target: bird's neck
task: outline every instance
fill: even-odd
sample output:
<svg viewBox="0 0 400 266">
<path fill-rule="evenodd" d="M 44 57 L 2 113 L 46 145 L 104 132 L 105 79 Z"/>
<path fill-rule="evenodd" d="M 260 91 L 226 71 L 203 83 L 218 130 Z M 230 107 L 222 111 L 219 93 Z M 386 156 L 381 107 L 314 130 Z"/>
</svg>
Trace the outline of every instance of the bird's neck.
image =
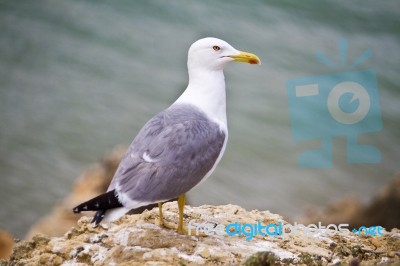
<svg viewBox="0 0 400 266">
<path fill-rule="evenodd" d="M 177 99 L 176 104 L 190 104 L 195 106 L 207 114 L 209 118 L 217 122 L 224 131 L 227 130 L 226 107 L 226 100 L 225 81 L 223 71 L 222 70 L 204 71 L 189 71 L 189 83 L 187 88 L 181 96 Z"/>
</svg>

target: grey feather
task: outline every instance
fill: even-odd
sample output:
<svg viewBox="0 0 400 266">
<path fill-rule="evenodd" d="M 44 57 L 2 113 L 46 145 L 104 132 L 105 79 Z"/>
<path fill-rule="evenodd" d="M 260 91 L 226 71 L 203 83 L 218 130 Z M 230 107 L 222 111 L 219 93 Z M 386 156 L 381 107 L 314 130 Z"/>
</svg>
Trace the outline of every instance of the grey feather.
<svg viewBox="0 0 400 266">
<path fill-rule="evenodd" d="M 174 105 L 157 115 L 147 122 L 130 145 L 126 154 L 119 166 L 111 184 L 109 190 L 117 188 L 117 193 L 123 193 L 133 200 L 144 202 L 155 202 L 175 198 L 197 185 L 213 167 L 221 151 L 226 136 L 217 123 L 208 119 L 205 113 L 192 105 Z M 148 162 L 142 158 L 145 152 L 152 160 Z"/>
</svg>

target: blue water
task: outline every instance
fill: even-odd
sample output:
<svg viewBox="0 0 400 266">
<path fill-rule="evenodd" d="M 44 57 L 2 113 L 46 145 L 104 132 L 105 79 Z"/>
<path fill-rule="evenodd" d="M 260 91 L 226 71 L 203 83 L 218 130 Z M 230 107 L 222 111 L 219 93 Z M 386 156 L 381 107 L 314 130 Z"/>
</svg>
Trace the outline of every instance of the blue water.
<svg viewBox="0 0 400 266">
<path fill-rule="evenodd" d="M 350 194 L 360 196 L 365 202 L 400 169 L 400 90 L 400 4 L 396 1 L 281 1 L 168 1 L 42 0 L 2 1 L 0 3 L 0 170 L 1 176 L 0 199 L 0 227 L 22 238 L 31 224 L 48 212 L 53 205 L 68 193 L 75 178 L 89 165 L 98 161 L 102 154 L 119 144 L 129 144 L 142 125 L 152 116 L 170 105 L 187 85 L 186 55 L 190 44 L 201 37 L 212 36 L 226 40 L 238 49 L 256 53 L 262 60 L 262 66 L 231 64 L 225 71 L 228 101 L 229 140 L 225 156 L 213 176 L 189 194 L 193 205 L 235 203 L 249 209 L 267 209 L 288 216 L 298 215 L 308 206 L 321 206 Z M 342 37 L 348 40 L 348 59 L 351 63 L 367 49 L 373 50 L 373 57 L 365 61 L 358 69 L 373 68 L 377 73 L 383 127 L 381 131 L 363 135 L 360 140 L 381 149 L 382 159 L 379 164 L 346 164 L 346 141 L 341 137 L 334 140 L 334 167 L 327 169 L 305 169 L 298 166 L 297 161 L 299 153 L 310 147 L 318 147 L 318 140 L 300 144 L 292 140 L 288 101 L 285 85 L 288 79 L 336 72 L 317 61 L 315 54 L 320 51 L 336 63 L 341 61 L 338 43 Z"/>
</svg>

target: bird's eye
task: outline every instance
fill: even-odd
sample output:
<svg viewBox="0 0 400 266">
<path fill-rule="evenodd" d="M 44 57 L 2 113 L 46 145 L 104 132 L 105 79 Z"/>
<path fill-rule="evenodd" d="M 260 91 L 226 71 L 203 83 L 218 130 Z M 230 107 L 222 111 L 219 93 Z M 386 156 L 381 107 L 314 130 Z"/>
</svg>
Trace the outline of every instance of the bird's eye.
<svg viewBox="0 0 400 266">
<path fill-rule="evenodd" d="M 216 51 L 218 51 L 222 49 L 220 47 L 215 45 L 214 47 L 213 45 L 213 50 Z"/>
</svg>

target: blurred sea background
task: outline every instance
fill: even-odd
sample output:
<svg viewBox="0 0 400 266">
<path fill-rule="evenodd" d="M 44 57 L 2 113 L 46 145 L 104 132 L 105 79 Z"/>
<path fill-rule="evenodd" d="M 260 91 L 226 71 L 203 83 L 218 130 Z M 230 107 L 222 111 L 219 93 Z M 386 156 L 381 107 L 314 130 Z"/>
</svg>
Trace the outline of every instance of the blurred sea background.
<svg viewBox="0 0 400 266">
<path fill-rule="evenodd" d="M 18 237 L 23 237 L 32 223 L 47 213 L 56 202 L 68 194 L 74 180 L 85 168 L 99 160 L 105 152 L 120 144 L 128 145 L 139 130 L 149 118 L 170 105 L 184 90 L 187 84 L 186 60 L 188 47 L 199 38 L 213 36 L 227 41 L 237 49 L 256 53 L 262 60 L 262 66 L 232 64 L 225 69 L 228 103 L 229 141 L 225 155 L 212 177 L 188 194 L 192 205 L 233 203 L 251 209 L 271 210 L 280 214 L 295 217 L 311 206 L 321 207 L 329 202 L 350 195 L 360 196 L 365 202 L 400 169 L 400 4 L 397 0 L 379 1 L 288 1 L 284 0 L 266 1 L 192 1 L 174 0 L 168 1 L 42 0 L 0 1 L 0 6 L 0 227 L 9 231 Z M 361 142 L 378 147 L 383 155 L 380 164 L 347 164 L 346 159 L 346 139 L 342 136 L 334 140 L 334 167 L 326 169 L 305 169 L 298 166 L 298 155 L 308 147 L 307 143 L 297 143 L 292 139 L 286 83 L 291 78 L 341 72 L 327 67 L 316 60 L 315 53 L 322 52 L 334 62 L 340 62 L 339 41 L 342 37 L 348 40 L 348 62 L 353 62 L 364 50 L 371 49 L 374 56 L 354 70 L 372 68 L 377 72 L 383 127 L 382 131 L 360 135 Z"/>
</svg>

